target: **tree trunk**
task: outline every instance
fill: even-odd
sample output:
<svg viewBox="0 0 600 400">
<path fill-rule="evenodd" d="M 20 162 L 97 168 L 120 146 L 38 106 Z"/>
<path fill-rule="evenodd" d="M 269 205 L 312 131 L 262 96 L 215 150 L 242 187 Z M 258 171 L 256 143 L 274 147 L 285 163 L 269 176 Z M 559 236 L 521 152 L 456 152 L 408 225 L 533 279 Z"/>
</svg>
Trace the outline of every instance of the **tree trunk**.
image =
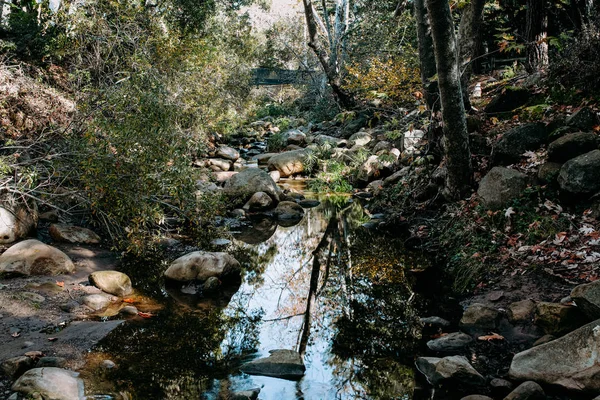
<svg viewBox="0 0 600 400">
<path fill-rule="evenodd" d="M 526 39 L 527 43 L 526 52 L 527 57 L 526 68 L 529 73 L 533 73 L 542 70 L 548 66 L 547 22 L 546 0 L 527 0 L 526 23 Z"/>
<path fill-rule="evenodd" d="M 470 4 L 466 6 L 461 18 L 459 28 L 459 44 L 460 58 L 461 84 L 464 104 L 467 111 L 471 110 L 471 106 L 469 98 L 468 85 L 473 69 L 473 59 L 476 55 L 478 46 L 480 39 L 480 30 L 482 23 L 485 0 L 471 0 Z"/>
<path fill-rule="evenodd" d="M 433 43 L 429 29 L 429 23 L 425 4 L 425 0 L 414 0 L 414 10 L 417 28 L 418 47 L 421 73 L 421 79 L 425 93 L 424 93 L 427 104 L 430 110 L 439 109 L 439 97 L 437 84 L 430 79 L 436 75 L 436 68 L 434 51 L 433 47 Z"/>
<path fill-rule="evenodd" d="M 458 51 L 451 11 L 447 0 L 427 0 L 427 8 L 429 12 L 441 100 L 447 173 L 445 183 L 444 196 L 449 199 L 459 199 L 470 193 L 473 174 L 465 114 L 461 89 Z"/>
</svg>

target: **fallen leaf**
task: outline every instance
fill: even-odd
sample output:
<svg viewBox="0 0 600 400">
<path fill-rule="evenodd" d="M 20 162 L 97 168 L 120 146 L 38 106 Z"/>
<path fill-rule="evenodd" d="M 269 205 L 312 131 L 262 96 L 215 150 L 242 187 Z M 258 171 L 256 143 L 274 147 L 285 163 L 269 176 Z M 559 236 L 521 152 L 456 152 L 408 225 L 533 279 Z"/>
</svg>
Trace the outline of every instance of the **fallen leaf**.
<svg viewBox="0 0 600 400">
<path fill-rule="evenodd" d="M 478 337 L 478 340 L 486 341 L 499 340 L 504 340 L 504 337 L 496 333 L 491 332 L 493 333 L 490 335 L 486 335 Z"/>
<path fill-rule="evenodd" d="M 14 338 L 16 338 L 20 337 L 20 333 L 19 332 L 15 332 L 10 335 Z"/>
<path fill-rule="evenodd" d="M 47 339 L 49 340 L 47 341 L 53 342 L 59 339 L 55 337 L 51 337 Z"/>
<path fill-rule="evenodd" d="M 515 214 L 515 212 L 513 208 L 514 207 L 508 207 L 510 208 L 506 209 L 504 214 L 506 218 L 510 218 L 511 216 L 511 215 Z"/>
<path fill-rule="evenodd" d="M 143 318 L 150 318 L 154 316 L 154 314 L 143 312 L 138 312 L 138 315 Z"/>
<path fill-rule="evenodd" d="M 133 299 L 129 298 L 124 298 L 126 299 L 121 300 L 126 303 L 131 303 L 129 304 L 136 302 Z"/>
<path fill-rule="evenodd" d="M 64 281 L 56 281 L 56 285 L 60 287 L 64 287 L 64 283 L 65 285 Z"/>
</svg>

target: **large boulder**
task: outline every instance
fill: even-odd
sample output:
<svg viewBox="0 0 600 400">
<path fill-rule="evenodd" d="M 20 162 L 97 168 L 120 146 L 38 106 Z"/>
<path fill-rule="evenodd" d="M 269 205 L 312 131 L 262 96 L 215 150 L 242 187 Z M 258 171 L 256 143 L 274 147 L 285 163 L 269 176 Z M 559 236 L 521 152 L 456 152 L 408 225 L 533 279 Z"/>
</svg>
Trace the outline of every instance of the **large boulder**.
<svg viewBox="0 0 600 400">
<path fill-rule="evenodd" d="M 593 129 L 596 125 L 600 124 L 600 119 L 597 114 L 589 108 L 585 107 L 574 113 L 566 119 L 565 123 L 569 126 L 577 128 L 583 131 L 589 131 Z"/>
<path fill-rule="evenodd" d="M 563 165 L 559 173 L 558 180 L 561 189 L 572 194 L 590 195 L 600 191 L 600 174 L 597 172 L 600 171 L 600 150 L 593 150 L 570 160 Z"/>
<path fill-rule="evenodd" d="M 492 99 L 485 109 L 486 114 L 495 114 L 507 112 L 514 110 L 526 104 L 530 98 L 530 94 L 527 89 L 518 87 L 506 87 L 502 92 Z"/>
<path fill-rule="evenodd" d="M 29 276 L 30 275 L 56 275 L 72 273 L 76 268 L 70 258 L 63 252 L 53 247 L 34 239 L 31 239 L 17 243 L 4 252 L 0 257 L 0 273 L 12 274 Z"/>
<path fill-rule="evenodd" d="M 526 175 L 514 170 L 503 167 L 494 167 L 480 182 L 479 188 L 477 193 L 482 200 L 484 205 L 491 209 L 499 209 L 506 205 L 509 201 L 522 195 L 523 191 L 527 188 L 528 182 L 528 178 Z"/>
<path fill-rule="evenodd" d="M 15 379 L 22 375 L 23 373 L 32 368 L 35 364 L 35 359 L 31 357 L 25 356 L 19 356 L 8 359 L 4 361 L 0 365 L 0 369 L 5 375 L 11 379 Z"/>
<path fill-rule="evenodd" d="M 275 170 L 279 171 L 281 177 L 288 177 L 292 175 L 302 173 L 305 167 L 305 159 L 308 153 L 308 150 L 295 150 L 278 154 L 270 158 L 268 164 L 268 169 L 272 171 Z"/>
<path fill-rule="evenodd" d="M 38 218 L 37 211 L 36 209 L 25 206 L 18 206 L 14 207 L 7 204 L 0 205 L 0 244 L 9 244 L 25 237 L 36 227 Z"/>
<path fill-rule="evenodd" d="M 217 150 L 216 154 L 220 158 L 232 161 L 233 162 L 237 161 L 239 159 L 240 155 L 238 151 L 228 146 L 220 146 Z"/>
<path fill-rule="evenodd" d="M 226 253 L 220 252 L 210 252 L 196 251 L 181 257 L 172 262 L 164 274 L 166 278 L 177 281 L 187 282 L 196 280 L 201 281 L 205 281 L 211 277 L 215 277 L 221 280 L 236 279 L 240 278 L 241 267 L 238 261 L 232 256 Z"/>
<path fill-rule="evenodd" d="M 273 203 L 273 201 L 269 195 L 263 192 L 258 192 L 253 195 L 243 207 L 244 210 L 258 211 L 268 209 Z"/>
<path fill-rule="evenodd" d="M 352 134 L 349 139 L 350 145 L 355 146 L 353 145 L 363 146 L 367 145 L 373 139 L 371 135 L 369 133 L 362 131 Z"/>
<path fill-rule="evenodd" d="M 98 271 L 93 273 L 88 277 L 91 284 L 105 292 L 117 296 L 125 296 L 132 293 L 132 284 L 130 279 L 126 274 L 116 271 Z"/>
<path fill-rule="evenodd" d="M 304 144 L 306 141 L 306 134 L 297 129 L 293 129 L 283 133 L 283 137 L 285 138 L 287 145 L 296 145 L 300 146 Z"/>
<path fill-rule="evenodd" d="M 531 380 L 542 383 L 559 386 L 570 390 L 600 393 L 600 320 L 596 320 L 560 338 L 514 355 L 509 372 L 510 377 L 517 380 Z"/>
<path fill-rule="evenodd" d="M 101 239 L 96 233 L 86 228 L 62 224 L 52 224 L 49 229 L 49 232 L 52 239 L 58 242 L 76 243 L 91 244 L 96 244 L 100 243 Z"/>
<path fill-rule="evenodd" d="M 522 156 L 525 152 L 538 149 L 543 144 L 547 142 L 548 138 L 546 127 L 540 123 L 531 123 L 516 127 L 505 133 L 493 149 L 492 156 L 494 164 L 511 164 L 520 161 Z"/>
<path fill-rule="evenodd" d="M 241 371 L 251 375 L 260 375 L 293 380 L 300 379 L 304 376 L 305 368 L 301 355 L 297 352 L 292 350 L 272 350 L 269 357 L 258 359 L 245 364 L 240 369 Z"/>
<path fill-rule="evenodd" d="M 234 205 L 244 205 L 256 192 L 263 192 L 270 196 L 274 202 L 279 201 L 281 190 L 266 171 L 256 168 L 250 168 L 236 174 L 226 181 L 223 192 L 227 196 L 233 201 Z"/>
<path fill-rule="evenodd" d="M 274 156 L 275 156 L 279 153 L 264 153 L 254 156 L 252 159 L 257 161 L 258 165 L 268 165 L 269 160 Z"/>
<path fill-rule="evenodd" d="M 504 398 L 504 400 L 545 400 L 546 396 L 544 391 L 539 384 L 531 381 L 528 381 L 521 384 Z"/>
<path fill-rule="evenodd" d="M 536 307 L 534 323 L 542 329 L 546 334 L 559 335 L 569 332 L 579 327 L 589 321 L 582 313 L 580 309 L 571 305 L 547 302 L 539 302 Z"/>
<path fill-rule="evenodd" d="M 599 140 L 596 134 L 589 132 L 579 132 L 566 135 L 552 142 L 548 148 L 548 160 L 554 162 L 563 163 L 571 159 L 598 148 Z"/>
<path fill-rule="evenodd" d="M 27 396 L 32 396 L 37 393 L 42 399 L 51 400 L 82 400 L 84 397 L 84 388 L 83 381 L 78 376 L 79 374 L 71 371 L 58 368 L 49 367 L 32 369 L 23 374 L 12 386 L 12 390 L 23 394 Z"/>
<path fill-rule="evenodd" d="M 485 382 L 485 378 L 471 366 L 466 357 L 462 356 L 450 356 L 445 358 L 425 357 L 419 357 L 416 361 L 416 365 L 418 370 L 425 375 L 429 383 L 437 387 L 444 386 L 451 387 L 462 386 L 473 387 L 482 386 Z"/>
<path fill-rule="evenodd" d="M 600 281 L 596 281 L 591 283 L 579 285 L 573 289 L 570 296 L 574 300 L 576 304 L 589 319 L 596 319 L 600 318 Z"/>
</svg>

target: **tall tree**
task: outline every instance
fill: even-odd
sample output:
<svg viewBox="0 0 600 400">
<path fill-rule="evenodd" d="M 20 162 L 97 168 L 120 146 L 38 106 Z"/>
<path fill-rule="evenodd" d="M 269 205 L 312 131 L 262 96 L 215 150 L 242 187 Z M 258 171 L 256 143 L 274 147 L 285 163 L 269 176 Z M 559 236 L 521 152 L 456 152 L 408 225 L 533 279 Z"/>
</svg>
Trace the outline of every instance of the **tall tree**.
<svg viewBox="0 0 600 400">
<path fill-rule="evenodd" d="M 537 72 L 547 67 L 549 62 L 548 55 L 547 30 L 548 23 L 547 12 L 546 8 L 547 4 L 546 0 L 527 0 L 526 21 L 526 29 L 525 38 L 527 43 L 526 52 L 527 59 L 526 64 L 526 68 L 529 73 Z"/>
<path fill-rule="evenodd" d="M 429 21 L 425 4 L 425 0 L 414 0 L 414 8 L 417 30 L 418 47 L 421 73 L 421 79 L 425 93 L 425 98 L 430 109 L 439 108 L 437 104 L 439 99 L 438 88 L 436 83 L 431 80 L 436 74 L 436 70 L 435 57 L 433 47 L 433 43 L 429 26 Z"/>
<path fill-rule="evenodd" d="M 477 55 L 477 51 L 480 41 L 480 32 L 483 19 L 483 13 L 485 0 L 472 0 L 465 8 L 461 17 L 458 34 L 459 38 L 460 65 L 461 73 L 461 81 L 464 104 L 467 110 L 471 109 L 468 92 L 468 85 L 473 69 L 473 60 Z"/>
<path fill-rule="evenodd" d="M 303 0 L 308 34 L 308 45 L 314 52 L 325 73 L 329 84 L 340 106 L 347 109 L 352 108 L 355 104 L 353 97 L 342 88 L 343 70 L 347 55 L 347 42 L 350 20 L 350 0 L 335 0 L 335 6 L 333 18 L 330 17 L 326 1 L 322 0 L 323 19 L 313 5 L 312 0 Z M 321 35 L 325 40 L 320 40 Z"/>
<path fill-rule="evenodd" d="M 429 15 L 437 69 L 437 74 L 441 100 L 445 151 L 447 172 L 445 184 L 444 196 L 450 199 L 457 199 L 466 195 L 470 192 L 473 175 L 465 113 L 462 97 L 459 66 L 459 57 L 454 25 L 450 8 L 447 0 L 426 0 Z"/>
</svg>

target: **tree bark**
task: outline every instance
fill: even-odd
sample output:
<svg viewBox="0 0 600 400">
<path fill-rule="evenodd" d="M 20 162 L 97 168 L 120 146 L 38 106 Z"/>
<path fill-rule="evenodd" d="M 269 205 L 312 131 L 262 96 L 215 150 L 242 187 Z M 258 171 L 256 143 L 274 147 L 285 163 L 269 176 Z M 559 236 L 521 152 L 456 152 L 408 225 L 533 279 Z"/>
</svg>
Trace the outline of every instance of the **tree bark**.
<svg viewBox="0 0 600 400">
<path fill-rule="evenodd" d="M 425 4 L 425 0 L 414 0 L 414 9 L 417 31 L 418 47 L 420 64 L 421 78 L 422 84 L 425 92 L 424 94 L 428 106 L 430 110 L 439 109 L 439 96 L 437 84 L 431 80 L 436 74 L 436 65 L 432 39 L 429 27 L 429 21 Z"/>
<path fill-rule="evenodd" d="M 527 61 L 526 64 L 526 70 L 530 73 L 534 73 L 542 70 L 548 66 L 549 61 L 548 57 L 547 26 L 548 22 L 546 8 L 546 0 L 527 0 L 526 23 L 526 38 L 527 43 L 526 52 Z"/>
<path fill-rule="evenodd" d="M 462 98 L 459 65 L 459 58 L 452 14 L 447 0 L 427 0 L 427 6 L 430 20 L 441 100 L 446 162 L 447 171 L 444 192 L 444 196 L 449 199 L 459 199 L 470 193 L 473 174 L 464 105 Z"/>
<path fill-rule="evenodd" d="M 461 77 L 461 85 L 463 96 L 464 104 L 467 111 L 471 110 L 471 106 L 469 98 L 468 88 L 468 84 L 473 71 L 473 59 L 477 54 L 477 50 L 480 39 L 480 32 L 482 23 L 485 0 L 472 0 L 466 7 L 461 17 L 458 34 L 459 38 L 460 63 Z"/>
</svg>

